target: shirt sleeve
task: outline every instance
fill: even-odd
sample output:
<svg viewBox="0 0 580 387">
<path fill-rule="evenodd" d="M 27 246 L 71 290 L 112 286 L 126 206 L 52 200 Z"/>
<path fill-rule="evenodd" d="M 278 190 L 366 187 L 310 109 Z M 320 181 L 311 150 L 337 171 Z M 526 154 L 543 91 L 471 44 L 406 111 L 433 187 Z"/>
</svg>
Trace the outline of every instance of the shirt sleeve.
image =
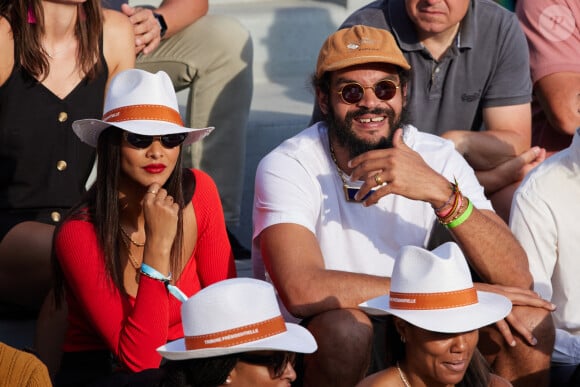
<svg viewBox="0 0 580 387">
<path fill-rule="evenodd" d="M 282 152 L 269 153 L 259 164 L 256 173 L 253 220 L 254 226 L 253 238 L 257 237 L 264 229 L 272 225 L 282 223 L 292 223 L 302 225 L 315 234 L 316 221 L 319 215 L 321 192 L 320 185 L 313 180 L 301 164 L 295 159 Z"/>
<path fill-rule="evenodd" d="M 552 212 L 542 198 L 534 194 L 526 184 L 531 181 L 526 181 L 516 192 L 513 199 L 510 218 L 510 228 L 525 250 L 528 257 L 530 271 L 533 277 L 534 285 L 534 290 L 547 300 L 552 300 L 553 291 L 551 279 L 558 257 L 557 245 L 558 247 L 556 224 Z"/>
<path fill-rule="evenodd" d="M 503 38 L 499 42 L 497 61 L 494 71 L 490 75 L 489 86 L 482 102 L 483 108 L 527 103 L 531 101 L 532 91 L 532 85 L 530 75 L 529 55 L 525 36 L 516 18 L 513 14 L 501 25 Z"/>
<path fill-rule="evenodd" d="M 537 0 L 533 1 L 519 1 L 516 6 L 516 12 L 528 41 L 530 61 L 531 75 L 533 83 L 548 75 L 560 72 L 580 72 L 580 30 L 577 24 L 580 19 L 580 6 L 577 0 Z"/>
<path fill-rule="evenodd" d="M 159 366 L 161 358 L 155 349 L 167 341 L 169 312 L 169 295 L 163 283 L 145 276 L 140 276 L 139 285 L 134 304 L 117 289 L 106 273 L 102 256 L 96 237 L 93 225 L 89 222 L 72 220 L 64 223 L 55 239 L 55 251 L 63 272 L 67 286 L 67 297 L 76 299 L 75 305 L 80 305 L 87 320 L 124 367 L 131 371 L 138 371 L 148 368 L 155 368 Z"/>
</svg>

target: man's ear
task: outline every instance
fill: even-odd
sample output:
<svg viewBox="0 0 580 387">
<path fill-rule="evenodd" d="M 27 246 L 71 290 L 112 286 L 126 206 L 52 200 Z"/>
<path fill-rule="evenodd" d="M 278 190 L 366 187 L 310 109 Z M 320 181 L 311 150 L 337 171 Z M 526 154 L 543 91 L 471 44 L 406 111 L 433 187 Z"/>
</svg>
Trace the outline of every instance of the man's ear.
<svg viewBox="0 0 580 387">
<path fill-rule="evenodd" d="M 330 103 L 328 94 L 323 92 L 320 88 L 316 88 L 316 99 L 321 112 L 325 117 L 328 114 L 329 110 L 329 103 Z"/>
</svg>

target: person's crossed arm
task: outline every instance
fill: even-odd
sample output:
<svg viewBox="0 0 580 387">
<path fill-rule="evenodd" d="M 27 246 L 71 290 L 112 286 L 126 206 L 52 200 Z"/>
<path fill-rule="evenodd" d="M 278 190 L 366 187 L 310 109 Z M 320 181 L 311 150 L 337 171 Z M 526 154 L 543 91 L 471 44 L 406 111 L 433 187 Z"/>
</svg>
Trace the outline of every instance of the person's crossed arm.
<svg viewBox="0 0 580 387">
<path fill-rule="evenodd" d="M 158 46 L 161 41 L 161 28 L 157 19 L 155 18 L 154 13 L 162 15 L 167 25 L 167 29 L 162 39 L 171 37 L 196 21 L 208 13 L 208 0 L 164 0 L 157 9 L 153 9 L 139 6 L 133 7 L 127 4 L 123 4 L 121 10 L 124 14 L 128 16 L 134 27 L 135 37 L 135 46 L 136 54 L 142 53 L 146 55 L 154 51 Z"/>
</svg>

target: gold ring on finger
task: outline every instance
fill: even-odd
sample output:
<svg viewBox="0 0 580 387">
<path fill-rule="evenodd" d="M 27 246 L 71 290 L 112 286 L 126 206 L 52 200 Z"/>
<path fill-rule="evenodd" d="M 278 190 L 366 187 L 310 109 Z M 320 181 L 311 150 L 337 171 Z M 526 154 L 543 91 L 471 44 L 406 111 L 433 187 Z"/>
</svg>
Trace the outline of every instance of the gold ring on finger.
<svg viewBox="0 0 580 387">
<path fill-rule="evenodd" d="M 377 186 L 379 186 L 383 185 L 384 182 L 383 181 L 380 175 L 381 174 L 377 174 L 374 176 L 374 180 Z"/>
</svg>

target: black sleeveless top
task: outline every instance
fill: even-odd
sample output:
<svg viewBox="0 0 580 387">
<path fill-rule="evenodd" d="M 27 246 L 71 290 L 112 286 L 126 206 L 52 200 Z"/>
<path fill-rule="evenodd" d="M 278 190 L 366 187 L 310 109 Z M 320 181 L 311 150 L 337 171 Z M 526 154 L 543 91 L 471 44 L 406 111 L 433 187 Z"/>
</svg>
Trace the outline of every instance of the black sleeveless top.
<svg viewBox="0 0 580 387">
<path fill-rule="evenodd" d="M 91 82 L 86 77 L 63 99 L 59 98 L 27 72 L 17 63 L 10 76 L 0 88 L 0 239 L 16 223 L 26 220 L 37 220 L 47 223 L 57 223 L 65 211 L 77 203 L 85 191 L 85 182 L 91 170 L 95 156 L 95 149 L 81 142 L 72 130 L 72 121 L 84 118 L 101 118 L 108 70 L 103 53 L 102 36 L 99 43 L 101 55 L 101 70 Z"/>
</svg>

